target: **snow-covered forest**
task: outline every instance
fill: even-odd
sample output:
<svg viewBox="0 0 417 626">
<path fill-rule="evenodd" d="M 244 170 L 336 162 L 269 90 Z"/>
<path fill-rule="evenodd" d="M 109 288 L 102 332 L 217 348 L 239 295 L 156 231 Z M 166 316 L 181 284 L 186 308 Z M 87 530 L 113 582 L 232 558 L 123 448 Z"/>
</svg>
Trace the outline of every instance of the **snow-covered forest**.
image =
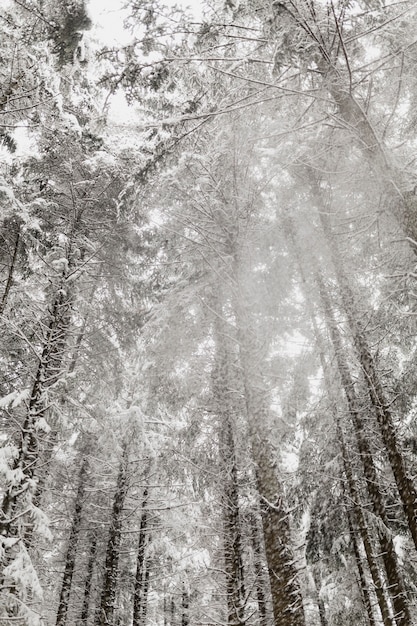
<svg viewBox="0 0 417 626">
<path fill-rule="evenodd" d="M 124 35 L 110 45 L 87 0 L 0 0 L 0 626 L 417 626 L 417 3 L 413 0 L 204 0 L 197 8 L 156 0 L 125 0 Z"/>
</svg>

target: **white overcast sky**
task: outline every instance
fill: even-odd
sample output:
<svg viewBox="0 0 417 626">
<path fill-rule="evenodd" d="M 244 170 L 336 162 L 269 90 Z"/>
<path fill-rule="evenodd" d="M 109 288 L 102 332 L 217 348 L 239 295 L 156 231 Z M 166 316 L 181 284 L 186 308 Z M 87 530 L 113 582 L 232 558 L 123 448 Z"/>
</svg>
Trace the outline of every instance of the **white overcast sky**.
<svg viewBox="0 0 417 626">
<path fill-rule="evenodd" d="M 123 22 L 129 13 L 123 6 L 126 0 L 88 0 L 89 12 L 93 22 L 93 31 L 102 42 L 107 45 L 111 45 L 123 42 L 127 40 L 128 36 L 123 28 Z M 165 4 L 181 5 L 191 8 L 197 19 L 201 14 L 202 0 L 165 0 Z"/>
<path fill-rule="evenodd" d="M 110 45 L 119 44 L 127 39 L 126 33 L 123 28 L 123 22 L 129 13 L 123 9 L 124 0 L 89 0 L 88 3 L 90 16 L 93 22 L 93 31 L 97 38 L 105 44 Z"/>
</svg>

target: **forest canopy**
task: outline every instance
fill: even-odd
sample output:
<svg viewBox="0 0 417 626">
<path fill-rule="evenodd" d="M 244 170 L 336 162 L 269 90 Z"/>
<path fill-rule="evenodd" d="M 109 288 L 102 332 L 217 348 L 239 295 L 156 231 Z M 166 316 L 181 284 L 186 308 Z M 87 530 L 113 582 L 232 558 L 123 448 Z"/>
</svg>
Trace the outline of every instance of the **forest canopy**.
<svg viewBox="0 0 417 626">
<path fill-rule="evenodd" d="M 3 0 L 0 15 L 0 626 L 416 626 L 417 622 L 417 112 L 417 6 L 413 0 L 214 0 L 191 7 L 162 0 L 127 0 L 123 6 L 124 33 L 120 40 L 103 35 L 97 4 L 82 0 Z M 108 0 L 99 7 L 110 15 L 117 6 Z"/>
</svg>

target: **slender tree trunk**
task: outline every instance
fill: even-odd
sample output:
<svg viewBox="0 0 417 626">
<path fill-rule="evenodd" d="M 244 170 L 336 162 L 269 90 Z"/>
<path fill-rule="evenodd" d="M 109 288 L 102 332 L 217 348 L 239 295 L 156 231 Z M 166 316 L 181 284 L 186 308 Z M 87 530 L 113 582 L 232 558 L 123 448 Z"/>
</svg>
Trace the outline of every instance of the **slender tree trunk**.
<svg viewBox="0 0 417 626">
<path fill-rule="evenodd" d="M 376 626 L 375 620 L 372 608 L 371 597 L 359 548 L 357 531 L 353 527 L 352 513 L 347 509 L 348 522 L 354 553 L 356 566 L 357 566 L 359 578 L 359 587 L 368 618 L 369 622 L 369 626 Z M 325 358 L 324 341 L 319 331 L 313 311 L 311 309 L 310 314 L 317 344 L 320 354 L 320 359 L 324 375 L 327 392 L 331 401 L 333 418 L 336 424 L 338 419 L 336 405 L 331 388 L 331 384 L 328 373 L 328 365 Z M 326 626 L 325 612 L 324 605 L 322 609 L 319 603 L 320 619 L 322 626 Z"/>
<path fill-rule="evenodd" d="M 56 444 L 58 437 L 58 432 L 54 429 L 47 437 L 47 441 L 43 453 L 39 450 L 38 468 L 36 474 L 36 489 L 32 498 L 32 503 L 34 507 L 41 508 L 42 496 L 44 492 L 46 483 L 50 473 L 50 466 L 54 450 L 54 445 Z M 28 525 L 23 538 L 24 543 L 27 548 L 31 548 L 34 529 L 33 525 Z"/>
<path fill-rule="evenodd" d="M 298 579 L 298 573 L 294 564 L 294 556 L 291 546 L 291 536 L 288 515 L 284 502 L 282 487 L 277 477 L 275 455 L 265 430 L 269 421 L 269 400 L 262 375 L 257 366 L 259 358 L 259 349 L 257 345 L 251 346 L 251 325 L 243 323 L 242 315 L 240 311 L 237 316 L 239 328 L 238 334 L 250 438 L 253 458 L 256 465 L 256 478 L 260 500 L 266 559 L 268 566 L 275 626 L 304 626 L 305 622 L 302 600 Z"/>
<path fill-rule="evenodd" d="M 37 481 L 36 490 L 33 499 L 33 505 L 39 508 L 46 481 L 49 477 L 50 465 L 54 451 L 54 447 L 58 438 L 58 433 L 55 426 L 46 438 L 46 442 L 43 450 L 39 451 L 40 459 L 39 463 L 42 467 L 42 470 L 37 472 Z M 72 349 L 72 352 L 67 369 L 68 376 L 74 372 L 78 357 L 81 344 L 84 337 L 88 317 L 88 313 L 84 318 L 82 326 L 76 337 L 75 345 Z M 29 526 L 26 531 L 24 539 L 26 546 L 30 546 L 33 533 L 33 527 Z M 92 304 L 93 299 L 97 286 L 97 279 L 94 283 L 88 298 L 88 305 Z M 62 407 L 65 402 L 65 397 L 61 397 L 59 402 Z"/>
<path fill-rule="evenodd" d="M 87 626 L 89 614 L 89 609 L 93 579 L 94 567 L 97 550 L 97 533 L 93 532 L 91 536 L 90 548 L 85 580 L 84 587 L 83 602 L 79 622 L 79 626 Z"/>
<path fill-rule="evenodd" d="M 378 181 L 379 188 L 386 193 L 385 204 L 391 212 L 394 218 L 401 226 L 406 234 L 412 241 L 412 250 L 416 252 L 415 243 L 417 239 L 417 222 L 415 215 L 417 205 L 414 193 L 408 188 L 404 188 L 407 183 L 404 179 L 404 174 L 394 161 L 388 159 L 383 136 L 378 134 L 366 110 L 366 106 L 362 104 L 352 88 L 352 78 L 347 60 L 348 72 L 344 71 L 338 62 L 314 34 L 311 40 L 317 51 L 316 63 L 322 80 L 322 85 L 329 93 L 336 107 L 344 127 L 351 132 L 357 146 L 362 153 Z M 303 37 L 307 33 L 311 36 L 316 30 L 316 25 L 312 28 L 302 11 L 298 10 L 296 2 L 290 2 L 291 10 L 286 12 L 286 18 L 293 20 L 294 31 L 303 31 Z M 339 18 L 334 14 L 336 29 L 342 39 L 343 24 L 337 24 Z M 341 49 L 346 52 L 345 42 L 341 44 Z"/>
<path fill-rule="evenodd" d="M 140 626 L 145 626 L 148 607 L 148 599 L 150 580 L 150 576 L 151 562 L 149 558 L 145 562 L 144 582 L 143 589 L 143 601 L 141 610 L 140 621 Z"/>
<path fill-rule="evenodd" d="M 97 612 L 95 622 L 95 626 L 112 626 L 114 619 L 115 603 L 118 579 L 118 569 L 122 531 L 122 525 L 123 509 L 128 486 L 127 475 L 127 447 L 125 444 L 123 448 L 122 458 L 119 468 L 116 491 L 114 497 L 106 555 L 104 576 L 101 595 L 100 606 Z"/>
<path fill-rule="evenodd" d="M 343 347 L 337 324 L 332 311 L 330 300 L 324 285 L 321 275 L 317 271 L 316 281 L 336 359 L 340 378 L 347 402 L 354 429 L 355 435 L 373 511 L 385 525 L 385 529 L 378 532 L 382 556 L 387 574 L 388 586 L 398 626 L 410 626 L 412 622 L 409 610 L 408 601 L 392 538 L 389 529 L 389 523 L 381 487 L 369 444 L 364 434 L 364 424 L 355 394 L 354 385 L 344 353 Z M 321 363 L 323 369 L 327 391 L 332 405 L 332 410 L 336 423 L 338 423 L 336 404 L 331 388 L 328 373 L 328 368 L 324 354 L 323 340 L 319 332 L 311 304 L 309 304 L 310 315 L 317 343 L 319 348 Z M 293 230 L 289 224 L 289 235 L 293 243 L 302 280 L 306 283 L 303 266 Z M 342 437 L 341 427 L 339 424 L 340 437 Z M 369 616 L 368 608 L 365 600 L 365 605 Z"/>
<path fill-rule="evenodd" d="M 65 626 L 67 621 L 67 616 L 72 580 L 75 566 L 75 562 L 80 532 L 85 491 L 88 468 L 88 461 L 84 457 L 79 474 L 79 481 L 75 504 L 73 520 L 69 537 L 65 563 L 65 568 L 62 583 L 56 621 L 56 626 Z"/>
<path fill-rule="evenodd" d="M 175 625 L 175 621 L 176 609 L 175 602 L 173 598 L 171 598 L 170 611 L 170 622 L 171 626 L 173 626 Z"/>
<path fill-rule="evenodd" d="M 183 589 L 182 596 L 182 613 L 181 626 L 189 626 L 190 622 L 189 611 L 190 604 L 190 600 L 189 593 L 185 590 L 187 589 Z"/>
<path fill-rule="evenodd" d="M 328 61 L 324 61 L 321 66 L 323 69 L 327 65 L 328 89 L 338 108 L 341 117 L 351 131 L 356 140 L 356 144 L 362 152 L 378 180 L 379 187 L 386 193 L 385 203 L 404 232 L 412 241 L 412 250 L 416 253 L 417 231 L 417 222 L 415 215 L 417 205 L 414 193 L 409 189 L 404 189 L 402 172 L 393 163 L 388 161 L 382 137 L 378 136 L 365 110 L 348 86 L 343 86 L 341 75 L 328 65 Z"/>
<path fill-rule="evenodd" d="M 6 306 L 10 291 L 13 283 L 13 279 L 15 270 L 17 257 L 20 245 L 21 231 L 21 225 L 16 223 L 16 234 L 12 257 L 8 273 L 5 287 L 2 298 L 0 304 L 0 315 L 2 315 Z"/>
<path fill-rule="evenodd" d="M 349 529 L 353 547 L 356 565 L 358 570 L 359 578 L 359 586 L 363 602 L 368 618 L 369 626 L 376 626 L 375 618 L 372 607 L 371 597 L 360 552 L 358 540 L 358 533 L 354 528 L 354 524 L 352 519 L 352 515 L 349 509 L 346 507 Z"/>
<path fill-rule="evenodd" d="M 72 303 L 66 289 L 66 277 L 63 276 L 59 290 L 50 310 L 48 323 L 46 330 L 43 347 L 32 388 L 24 422 L 21 431 L 21 440 L 17 457 L 11 469 L 19 477 L 5 488 L 0 511 L 0 534 L 7 538 L 18 537 L 21 533 L 20 526 L 22 516 L 26 520 L 31 519 L 27 516 L 33 509 L 33 499 L 36 486 L 35 473 L 39 458 L 39 436 L 42 430 L 38 428 L 41 419 L 45 417 L 48 408 L 47 393 L 49 387 L 57 381 L 62 373 L 62 365 L 71 318 Z M 13 547 L 5 551 L 2 560 L 2 567 L 6 567 L 13 556 Z M 30 520 L 26 525 L 26 530 L 21 538 L 27 533 L 30 541 L 31 534 L 27 527 L 32 525 Z"/>
<path fill-rule="evenodd" d="M 242 550 L 242 540 L 239 516 L 236 461 L 234 451 L 233 434 L 229 423 L 223 434 L 224 441 L 223 446 L 224 451 L 229 450 L 231 454 L 229 458 L 230 476 L 226 478 L 223 497 L 224 554 L 225 562 L 227 599 L 228 609 L 228 624 L 232 625 L 241 626 L 245 625 L 244 610 L 244 592 Z"/>
<path fill-rule="evenodd" d="M 245 622 L 244 613 L 244 582 L 242 552 L 242 541 L 239 511 L 239 500 L 237 470 L 233 425 L 235 408 L 232 401 L 233 387 L 233 378 L 232 366 L 233 354 L 224 323 L 219 322 L 221 316 L 217 315 L 214 321 L 215 330 L 216 360 L 212 378 L 212 386 L 216 413 L 219 419 L 219 441 L 220 461 L 222 469 L 221 479 L 223 492 L 222 497 L 224 540 L 224 554 L 226 578 L 226 588 L 228 612 L 228 624 L 236 626 L 244 626 Z"/>
<path fill-rule="evenodd" d="M 145 601 L 145 570 L 146 566 L 145 555 L 146 540 L 148 531 L 148 512 L 147 508 L 149 493 L 148 485 L 146 486 L 143 493 L 142 512 L 139 533 L 136 568 L 134 593 L 133 604 L 133 626 L 141 626 L 141 618 Z"/>
<path fill-rule="evenodd" d="M 406 594 L 391 534 L 389 530 L 389 522 L 377 472 L 369 445 L 364 433 L 364 425 L 354 391 L 354 384 L 351 378 L 348 365 L 345 358 L 341 340 L 322 278 L 317 274 L 317 282 L 329 330 L 335 353 L 342 385 L 345 392 L 351 418 L 353 423 L 355 435 L 373 511 L 382 521 L 385 528 L 378 533 L 391 596 L 394 607 L 396 619 L 399 626 L 408 626 L 412 623 Z"/>
<path fill-rule="evenodd" d="M 259 622 L 259 626 L 269 626 L 268 612 L 267 609 L 268 603 L 267 599 L 268 597 L 266 579 L 265 581 L 264 556 L 261 542 L 260 531 L 255 513 L 250 517 L 251 532 L 251 536 L 254 555 L 254 564 L 256 595 L 258 607 Z"/>
<path fill-rule="evenodd" d="M 398 490 L 414 544 L 417 551 L 417 493 L 414 483 L 407 471 L 398 441 L 395 425 L 377 370 L 374 359 L 370 350 L 362 324 L 357 313 L 356 302 L 347 277 L 344 271 L 341 258 L 330 225 L 328 217 L 323 210 L 320 210 L 320 220 L 330 249 L 339 287 L 343 306 L 348 322 L 359 361 L 362 367 L 371 402 L 374 408 L 379 427 Z M 316 190 L 316 198 L 320 192 Z"/>
<path fill-rule="evenodd" d="M 168 603 L 167 598 L 166 591 L 164 591 L 163 609 L 164 621 L 164 626 L 168 626 Z"/>
<path fill-rule="evenodd" d="M 396 622 L 391 616 L 387 596 L 385 592 L 384 585 L 380 569 L 377 562 L 366 522 L 360 502 L 359 495 L 357 491 L 353 474 L 350 460 L 348 456 L 343 434 L 340 426 L 338 429 L 338 436 L 342 452 L 342 459 L 349 495 L 353 503 L 353 511 L 355 522 L 361 537 L 363 543 L 368 564 L 372 579 L 375 587 L 375 591 L 378 601 L 384 626 L 395 626 Z"/>
</svg>

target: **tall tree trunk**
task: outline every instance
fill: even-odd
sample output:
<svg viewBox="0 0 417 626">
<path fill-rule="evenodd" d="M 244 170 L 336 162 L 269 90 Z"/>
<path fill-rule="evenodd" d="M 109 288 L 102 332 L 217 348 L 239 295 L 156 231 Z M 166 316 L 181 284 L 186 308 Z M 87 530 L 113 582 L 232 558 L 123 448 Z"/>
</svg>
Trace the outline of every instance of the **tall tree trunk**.
<svg viewBox="0 0 417 626">
<path fill-rule="evenodd" d="M 362 559 L 360 552 L 358 540 L 358 533 L 354 526 L 351 511 L 346 507 L 347 516 L 350 535 L 352 542 L 356 565 L 358 570 L 359 580 L 359 586 L 363 602 L 368 618 L 369 626 L 376 626 L 374 614 L 372 608 L 371 596 L 368 585 Z"/>
<path fill-rule="evenodd" d="M 144 582 L 143 589 L 143 599 L 140 618 L 140 626 L 145 626 L 148 607 L 148 595 L 149 593 L 150 577 L 151 561 L 148 557 L 145 562 Z"/>
<path fill-rule="evenodd" d="M 166 591 L 164 590 L 163 609 L 164 622 L 164 626 L 168 626 L 168 603 Z"/>
<path fill-rule="evenodd" d="M 358 147 L 364 155 L 371 169 L 378 178 L 378 183 L 380 187 L 386 194 L 384 201 L 403 231 L 411 239 L 412 249 L 416 253 L 417 231 L 417 222 L 415 215 L 417 205 L 414 192 L 404 188 L 403 177 L 400 169 L 395 166 L 393 162 L 389 162 L 382 138 L 378 136 L 365 109 L 355 96 L 351 88 L 343 85 L 343 79 L 333 66 L 328 65 L 328 61 L 324 61 L 321 66 L 326 68 L 328 90 L 337 106 L 341 117 L 351 131 Z"/>
<path fill-rule="evenodd" d="M 222 486 L 223 536 L 228 616 L 227 623 L 236 626 L 244 626 L 245 622 L 244 613 L 244 587 L 242 538 L 239 511 L 239 497 L 235 446 L 233 429 L 234 415 L 236 409 L 233 405 L 232 396 L 234 387 L 233 380 L 232 362 L 234 357 L 231 344 L 227 334 L 224 322 L 220 323 L 221 316 L 217 315 L 214 321 L 215 331 L 215 342 L 216 348 L 215 365 L 212 375 L 212 386 L 215 411 L 219 421 L 219 444 Z"/>
<path fill-rule="evenodd" d="M 328 622 L 326 617 L 326 613 L 325 606 L 323 600 L 320 595 L 320 591 L 321 583 L 320 578 L 316 570 L 312 567 L 312 574 L 315 590 L 316 599 L 320 622 L 320 626 L 328 626 Z"/>
<path fill-rule="evenodd" d="M 251 534 L 252 543 L 254 555 L 254 565 L 255 579 L 256 595 L 258 607 L 259 626 L 269 626 L 270 622 L 268 618 L 268 595 L 267 583 L 265 579 L 264 558 L 260 534 L 260 530 L 257 519 L 256 514 L 252 514 L 250 518 Z"/>
<path fill-rule="evenodd" d="M 10 291 L 13 283 L 13 279 L 16 266 L 17 257 L 20 245 L 21 231 L 21 224 L 17 222 L 15 224 L 16 233 L 14 245 L 13 249 L 13 253 L 7 277 L 5 288 L 0 303 L 0 315 L 2 315 L 6 306 Z"/>
<path fill-rule="evenodd" d="M 362 599 L 368 616 L 369 626 L 376 626 L 375 620 L 372 608 L 371 596 L 358 543 L 358 531 L 354 529 L 354 524 L 352 518 L 352 513 L 347 509 L 347 514 L 349 527 L 359 579 L 359 587 Z M 319 350 L 322 369 L 324 374 L 326 390 L 329 396 L 333 418 L 336 424 L 338 420 L 336 406 L 336 402 L 331 389 L 331 382 L 329 378 L 328 367 L 325 357 L 324 342 L 319 330 L 313 310 L 309 302 L 310 315 L 317 345 Z M 324 606 L 322 609 L 319 604 L 320 621 L 323 626 L 327 620 L 323 619 L 325 615 Z"/>
<path fill-rule="evenodd" d="M 344 355 L 343 347 L 336 322 L 334 318 L 329 299 L 321 276 L 317 274 L 317 281 L 328 327 L 338 365 L 338 369 L 350 412 L 367 486 L 374 514 L 380 518 L 385 527 L 378 534 L 381 547 L 381 551 L 387 575 L 390 592 L 395 612 L 396 620 L 399 626 L 410 626 L 412 622 L 409 610 L 407 598 L 390 530 L 386 507 L 372 453 L 368 442 L 364 434 L 364 424 L 355 394 L 353 381 L 350 374 L 348 364 Z"/>
<path fill-rule="evenodd" d="M 89 614 L 89 609 L 93 579 L 94 567 L 97 550 L 97 533 L 93 532 L 91 536 L 89 555 L 87 564 L 86 575 L 84 586 L 83 602 L 80 615 L 79 626 L 87 626 Z"/>
<path fill-rule="evenodd" d="M 88 461 L 84 456 L 79 474 L 78 488 L 75 503 L 75 507 L 72 525 L 69 537 L 65 563 L 65 568 L 62 583 L 56 621 L 56 626 L 65 626 L 67 621 L 67 615 L 72 581 L 80 532 L 85 491 L 88 468 Z"/>
<path fill-rule="evenodd" d="M 362 322 L 357 313 L 356 301 L 347 276 L 343 268 L 342 261 L 329 221 L 329 217 L 321 200 L 320 191 L 315 186 L 315 197 L 321 202 L 319 211 L 320 219 L 329 247 L 339 286 L 344 311 L 346 315 L 359 361 L 362 367 L 370 399 L 374 408 L 382 438 L 388 457 L 414 544 L 417 551 L 417 492 L 413 481 L 406 469 L 405 462 L 399 444 L 392 414 L 370 349 L 368 344 Z"/>
<path fill-rule="evenodd" d="M 173 598 L 171 598 L 170 609 L 170 625 L 173 626 L 175 625 L 176 607 L 175 602 Z"/>
<path fill-rule="evenodd" d="M 21 549 L 20 541 L 24 547 L 30 542 L 34 505 L 33 499 L 36 492 L 36 471 L 39 459 L 39 437 L 43 430 L 41 420 L 44 420 L 48 409 L 47 391 L 58 380 L 62 373 L 62 366 L 71 319 L 72 302 L 67 292 L 66 275 L 64 275 L 50 310 L 42 351 L 33 383 L 24 421 L 21 430 L 21 438 L 17 455 L 11 469 L 16 479 L 9 482 L 5 489 L 0 509 L 0 535 L 9 540 L 14 539 L 15 541 L 6 545 L 0 560 L 0 588 L 5 584 L 4 569 L 15 559 L 16 551 Z M 13 584 L 10 593 L 15 593 Z"/>
<path fill-rule="evenodd" d="M 141 626 L 141 618 L 145 601 L 145 571 L 146 567 L 145 554 L 146 541 L 148 530 L 148 512 L 147 507 L 148 503 L 149 491 L 148 486 L 146 486 L 143 493 L 142 510 L 139 533 L 136 567 L 135 582 L 133 604 L 133 626 Z"/>
<path fill-rule="evenodd" d="M 238 304 L 235 310 L 238 327 L 238 335 L 249 432 L 253 459 L 256 466 L 256 479 L 260 500 L 266 559 L 268 566 L 275 626 L 304 626 L 305 622 L 304 612 L 297 571 L 294 562 L 294 556 L 291 545 L 291 537 L 288 513 L 285 506 L 282 487 L 277 476 L 275 454 L 266 431 L 270 416 L 268 395 L 265 389 L 265 382 L 259 367 L 259 346 L 250 323 Z"/>
<path fill-rule="evenodd" d="M 342 343 L 337 324 L 332 311 L 330 300 L 320 273 L 316 271 L 316 281 L 336 359 L 340 378 L 347 402 L 350 415 L 354 428 L 355 435 L 373 511 L 383 522 L 385 529 L 380 529 L 378 533 L 382 556 L 387 574 L 388 586 L 398 626 L 410 626 L 412 622 L 409 610 L 408 601 L 392 538 L 389 529 L 389 524 L 386 507 L 372 453 L 367 439 L 364 433 L 364 423 L 355 393 L 354 385 L 345 356 Z M 324 374 L 326 387 L 335 421 L 338 425 L 336 402 L 332 391 L 328 373 L 328 365 L 325 358 L 323 340 L 319 332 L 312 305 L 309 300 L 308 308 L 316 340 L 319 350 L 321 363 Z M 287 223 L 287 229 L 293 245 L 302 281 L 306 284 L 303 265 L 299 249 L 291 223 Z M 342 436 L 342 431 L 339 423 L 339 440 Z M 365 606 L 369 615 L 367 600 Z"/>
<path fill-rule="evenodd" d="M 188 592 L 184 587 L 182 594 L 182 611 L 181 626 L 189 626 L 190 622 L 189 612 L 190 602 L 190 597 Z"/>
<path fill-rule="evenodd" d="M 291 11 L 286 7 L 286 19 L 291 20 L 295 31 L 299 32 L 304 37 L 311 37 L 312 44 L 316 49 L 316 61 L 322 87 L 329 93 L 338 112 L 343 125 L 351 134 L 357 146 L 362 153 L 378 181 L 378 186 L 385 194 L 384 202 L 411 241 L 413 251 L 416 252 L 417 232 L 417 222 L 415 215 L 417 205 L 415 194 L 411 190 L 402 170 L 388 157 L 383 135 L 378 134 L 368 114 L 366 105 L 361 103 L 354 89 L 349 64 L 353 59 L 348 59 L 346 46 L 343 40 L 343 11 L 337 16 L 331 3 L 337 36 L 341 38 L 339 51 L 344 53 L 342 65 L 334 56 L 333 51 L 326 49 L 326 33 L 316 33 L 317 23 L 310 23 L 303 10 L 298 10 L 297 2 L 291 1 Z"/>
<path fill-rule="evenodd" d="M 120 549 L 122 534 L 123 509 L 128 486 L 127 473 L 127 463 L 128 459 L 127 446 L 124 443 L 117 481 L 116 491 L 114 497 L 106 555 L 104 576 L 101 595 L 100 606 L 97 612 L 95 622 L 95 626 L 112 626 L 114 619 L 115 603 L 118 579 L 118 568 L 120 553 Z"/>
<path fill-rule="evenodd" d="M 338 430 L 338 436 L 341 448 L 343 466 L 349 495 L 353 504 L 353 511 L 354 519 L 363 543 L 368 564 L 372 579 L 375 587 L 375 591 L 380 609 L 384 626 L 395 626 L 396 622 L 392 617 L 389 608 L 388 600 L 385 591 L 383 579 L 374 552 L 371 539 L 363 512 L 352 471 L 351 462 L 348 456 L 343 434 L 339 425 Z"/>
<path fill-rule="evenodd" d="M 40 460 L 38 464 L 43 468 L 37 471 L 37 479 L 36 490 L 33 497 L 33 504 L 36 508 L 40 506 L 42 495 L 49 475 L 51 462 L 54 450 L 58 437 L 58 433 L 55 423 L 52 429 L 46 439 L 43 450 L 39 450 Z M 84 317 L 82 326 L 76 337 L 75 345 L 71 350 L 71 355 L 67 369 L 68 376 L 74 372 L 78 357 L 81 344 L 84 337 L 88 316 L 88 312 Z M 29 547 L 30 545 L 33 533 L 33 526 L 28 526 L 24 537 L 25 545 Z M 94 282 L 88 298 L 88 305 L 92 304 L 93 299 L 98 283 L 97 278 Z M 62 407 L 65 403 L 65 398 L 63 395 L 59 400 L 59 403 Z"/>
<path fill-rule="evenodd" d="M 236 459 L 234 448 L 233 435 L 230 424 L 227 424 L 223 433 L 223 451 L 229 450 L 229 469 L 230 475 L 226 477 L 224 488 L 223 501 L 224 553 L 225 563 L 228 612 L 228 625 L 244 626 L 245 622 L 244 613 L 244 584 L 242 554 L 242 541 L 239 514 Z"/>
</svg>

